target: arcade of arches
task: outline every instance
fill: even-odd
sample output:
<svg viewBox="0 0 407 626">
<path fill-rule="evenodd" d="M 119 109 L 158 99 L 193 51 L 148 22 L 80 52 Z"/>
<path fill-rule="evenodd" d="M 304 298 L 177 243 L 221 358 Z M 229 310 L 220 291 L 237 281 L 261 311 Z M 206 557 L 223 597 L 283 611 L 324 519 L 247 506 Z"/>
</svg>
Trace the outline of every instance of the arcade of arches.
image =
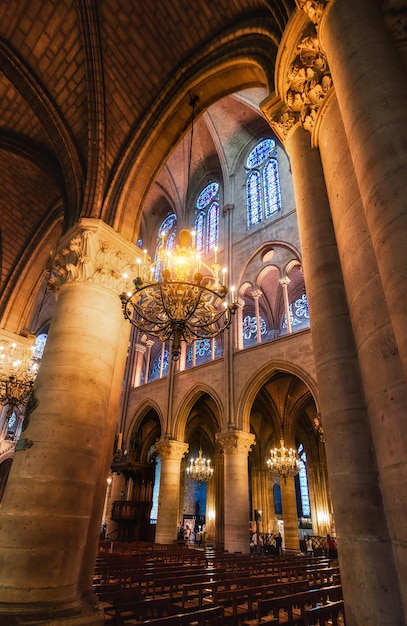
<svg viewBox="0 0 407 626">
<path fill-rule="evenodd" d="M 9 0 L 0 6 L 0 350 L 36 341 L 39 366 L 34 388 L 36 402 L 25 408 L 4 406 L 0 414 L 0 625 L 35 624 L 90 626 L 104 621 L 91 587 L 101 531 L 109 540 L 175 543 L 181 527 L 192 526 L 193 540 L 234 552 L 250 553 L 250 529 L 257 528 L 266 536 L 281 532 L 285 549 L 299 551 L 304 535 L 337 537 L 347 626 L 404 626 L 407 622 L 407 428 L 406 241 L 407 118 L 407 3 L 403 0 L 182 0 L 136 3 L 129 0 Z M 226 267 L 227 285 L 235 288 L 237 308 L 231 327 L 216 337 L 182 345 L 179 361 L 171 360 L 171 345 L 137 330 L 124 319 L 119 296 L 137 274 L 137 261 L 174 247 L 182 227 L 194 230 L 195 245 L 210 264 L 217 260 Z M 270 451 L 281 441 L 300 452 L 300 473 L 285 479 L 271 474 L 267 467 Z M 206 483 L 194 483 L 186 475 L 188 462 L 201 451 L 214 467 L 213 477 Z M 197 101 L 193 128 L 191 101 Z"/>
</svg>

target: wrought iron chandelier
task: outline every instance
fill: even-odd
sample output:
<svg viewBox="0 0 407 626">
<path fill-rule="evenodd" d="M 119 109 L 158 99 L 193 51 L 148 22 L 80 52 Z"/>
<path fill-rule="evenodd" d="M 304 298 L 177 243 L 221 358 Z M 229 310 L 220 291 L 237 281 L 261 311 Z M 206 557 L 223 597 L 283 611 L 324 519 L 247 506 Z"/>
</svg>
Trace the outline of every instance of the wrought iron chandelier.
<svg viewBox="0 0 407 626">
<path fill-rule="evenodd" d="M 3 341 L 0 342 L 0 404 L 3 406 L 8 406 L 7 418 L 9 419 L 16 408 L 21 409 L 26 406 L 29 402 L 33 392 L 33 385 L 37 374 L 38 364 L 34 358 L 33 349 L 26 346 L 18 345 L 14 342 Z"/>
<path fill-rule="evenodd" d="M 267 462 L 267 466 L 273 475 L 279 476 L 285 479 L 289 476 L 294 476 L 299 472 L 300 466 L 300 460 L 296 450 L 292 448 L 286 448 L 284 444 L 284 439 L 280 439 L 280 448 L 275 448 L 270 450 L 270 457 Z"/>
<path fill-rule="evenodd" d="M 128 292 L 121 295 L 124 317 L 143 332 L 157 337 L 163 342 L 172 339 L 172 360 L 178 360 L 181 353 L 181 340 L 188 344 L 198 339 L 206 339 L 215 337 L 229 327 L 237 307 L 233 287 L 229 291 L 226 285 L 226 270 L 217 262 L 217 250 L 214 251 L 214 261 L 210 266 L 203 262 L 200 254 L 193 245 L 193 233 L 185 227 L 179 232 L 179 240 L 173 249 L 165 249 L 164 235 L 155 260 L 151 262 L 145 249 L 142 259 L 138 258 L 138 274 L 133 283 L 134 287 Z M 193 108 L 188 173 L 187 198 L 189 185 L 194 121 L 195 99 L 190 101 Z"/>
<path fill-rule="evenodd" d="M 202 450 L 200 447 L 198 457 L 191 457 L 189 465 L 186 470 L 187 476 L 192 480 L 199 483 L 202 482 L 207 482 L 213 475 L 213 469 L 211 466 L 211 461 L 202 456 Z"/>
</svg>

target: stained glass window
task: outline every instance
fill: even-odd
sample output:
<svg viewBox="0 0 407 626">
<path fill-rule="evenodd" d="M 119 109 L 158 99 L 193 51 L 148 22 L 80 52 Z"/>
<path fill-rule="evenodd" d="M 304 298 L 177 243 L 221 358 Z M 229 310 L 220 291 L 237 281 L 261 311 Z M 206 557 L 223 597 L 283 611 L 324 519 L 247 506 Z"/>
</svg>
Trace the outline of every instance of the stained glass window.
<svg viewBox="0 0 407 626">
<path fill-rule="evenodd" d="M 157 244 L 156 249 L 154 261 L 157 262 L 158 258 L 158 253 L 164 244 L 165 250 L 173 250 L 175 246 L 177 220 L 176 215 L 172 213 L 167 216 L 163 221 L 161 225 L 158 230 Z M 160 277 L 161 268 L 161 264 L 157 263 L 155 267 L 155 273 L 154 278 L 158 281 Z"/>
<path fill-rule="evenodd" d="M 197 214 L 194 226 L 196 232 L 195 245 L 198 251 L 207 253 L 213 250 L 218 242 L 219 214 L 219 182 L 210 182 L 200 193 L 196 201 L 196 208 Z"/>
<path fill-rule="evenodd" d="M 47 339 L 47 335 L 46 333 L 42 333 L 42 334 L 37 335 L 34 342 L 34 350 L 33 355 L 34 359 L 39 360 L 42 358 L 43 353 Z"/>
<path fill-rule="evenodd" d="M 298 448 L 298 453 L 300 461 L 299 474 L 298 473 L 299 480 L 299 484 L 301 500 L 302 508 L 302 516 L 307 517 L 311 515 L 309 495 L 308 485 L 308 481 L 306 465 L 307 460 L 305 451 L 301 443 Z"/>
<path fill-rule="evenodd" d="M 260 223 L 282 209 L 281 194 L 280 187 L 276 143 L 271 139 L 266 139 L 259 142 L 250 153 L 246 160 L 246 171 L 247 175 L 246 186 L 247 222 L 247 227 L 250 228 Z"/>
<path fill-rule="evenodd" d="M 270 159 L 263 171 L 263 183 L 265 206 L 265 217 L 266 219 L 281 209 L 281 198 L 277 159 Z"/>
<path fill-rule="evenodd" d="M 256 169 L 249 174 L 246 185 L 247 197 L 247 224 L 249 228 L 257 224 L 261 221 L 261 192 L 260 173 Z"/>
<path fill-rule="evenodd" d="M 305 292 L 301 297 L 289 305 L 290 319 L 292 327 L 300 325 L 305 326 L 309 326 L 309 316 L 308 303 L 307 298 Z M 282 324 L 282 328 L 287 328 L 287 321 L 285 313 L 284 315 Z"/>
<path fill-rule="evenodd" d="M 204 252 L 205 232 L 205 214 L 202 210 L 198 215 L 195 221 L 195 247 L 198 252 Z"/>
<path fill-rule="evenodd" d="M 207 214 L 207 250 L 208 252 L 214 249 L 217 244 L 218 238 L 219 211 L 219 204 L 215 199 L 211 204 Z"/>
<path fill-rule="evenodd" d="M 253 336 L 257 336 L 257 317 L 248 315 L 243 318 L 243 335 L 244 339 L 249 339 L 253 337 Z M 260 316 L 260 334 L 263 335 L 267 333 L 267 325 L 264 319 Z"/>
<path fill-rule="evenodd" d="M 195 361 L 196 365 L 203 363 L 211 359 L 212 355 L 212 339 L 203 339 L 201 340 L 197 340 L 192 344 L 188 346 L 186 359 L 187 361 L 187 366 L 191 367 L 193 363 L 193 351 L 195 345 Z M 214 339 L 215 343 L 214 348 L 215 357 L 219 357 L 219 348 L 218 343 Z"/>
</svg>

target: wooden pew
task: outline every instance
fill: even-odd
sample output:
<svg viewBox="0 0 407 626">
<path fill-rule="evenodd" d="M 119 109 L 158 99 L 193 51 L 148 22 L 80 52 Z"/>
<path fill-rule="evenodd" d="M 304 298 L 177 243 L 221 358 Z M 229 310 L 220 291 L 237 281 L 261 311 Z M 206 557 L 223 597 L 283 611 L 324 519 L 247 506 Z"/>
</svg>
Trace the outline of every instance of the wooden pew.
<svg viewBox="0 0 407 626">
<path fill-rule="evenodd" d="M 104 608 L 105 623 L 118 626 L 131 620 L 133 624 L 135 620 L 142 622 L 176 614 L 176 610 L 169 596 L 162 598 L 148 599 L 126 598 L 119 601 L 113 608 Z"/>
<path fill-rule="evenodd" d="M 343 626 L 345 626 L 345 622 L 344 603 L 342 599 L 334 602 L 329 602 L 328 604 L 311 608 L 305 611 L 304 622 L 304 626 L 314 626 L 317 624 L 320 626 L 338 626 L 339 622 L 339 617 L 342 616 L 343 622 L 342 620 Z"/>
<path fill-rule="evenodd" d="M 308 610 L 312 607 L 320 608 L 317 605 L 327 606 L 342 601 L 342 589 L 341 585 L 311 589 L 298 593 L 292 593 L 287 595 L 264 599 L 260 599 L 258 603 L 258 623 L 264 623 L 263 617 L 266 617 L 266 622 L 268 622 L 267 616 L 272 613 L 274 619 L 278 619 L 278 624 L 283 623 L 287 623 L 304 622 Z M 281 616 L 281 612 L 287 613 L 287 618 Z"/>
<path fill-rule="evenodd" d="M 265 598 L 278 598 L 286 593 L 285 597 L 293 597 L 288 594 L 297 594 L 308 589 L 308 581 L 293 581 L 289 582 L 264 585 L 259 587 L 255 585 L 242 587 L 236 589 L 216 590 L 213 595 L 213 604 L 224 606 L 225 614 L 225 622 L 230 621 L 234 624 L 243 619 L 249 619 L 257 613 L 260 602 Z"/>
<path fill-rule="evenodd" d="M 155 619 L 148 620 L 147 622 L 134 622 L 132 619 L 129 623 L 133 626 L 149 625 L 147 626 L 223 626 L 223 607 L 216 606 L 218 607 L 212 607 L 198 611 L 192 611 L 187 613 L 177 614 Z M 126 624 L 126 620 L 119 623 L 122 626 Z"/>
</svg>

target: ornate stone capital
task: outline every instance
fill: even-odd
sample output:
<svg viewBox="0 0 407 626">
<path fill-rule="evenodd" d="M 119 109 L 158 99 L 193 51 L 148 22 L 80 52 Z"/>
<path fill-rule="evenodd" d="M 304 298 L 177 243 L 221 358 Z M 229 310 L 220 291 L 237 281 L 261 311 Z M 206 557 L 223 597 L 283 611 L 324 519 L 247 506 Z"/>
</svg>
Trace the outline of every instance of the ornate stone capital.
<svg viewBox="0 0 407 626">
<path fill-rule="evenodd" d="M 285 276 L 279 279 L 279 283 L 283 286 L 288 286 L 291 282 L 290 278 L 287 276 Z"/>
<path fill-rule="evenodd" d="M 50 288 L 57 290 L 65 283 L 78 282 L 90 282 L 98 284 L 113 291 L 119 295 L 128 288 L 129 281 L 137 275 L 137 266 L 136 259 L 143 254 L 135 245 L 128 241 L 110 227 L 100 220 L 84 218 L 63 237 L 52 260 L 52 276 L 49 282 Z"/>
<path fill-rule="evenodd" d="M 276 135 L 283 144 L 291 129 L 300 121 L 300 114 L 289 109 L 286 103 L 285 103 L 278 97 L 264 99 L 260 106 L 263 114 Z"/>
<path fill-rule="evenodd" d="M 251 292 L 251 296 L 255 299 L 258 299 L 263 296 L 263 292 L 259 289 L 256 289 Z"/>
<path fill-rule="evenodd" d="M 176 460 L 181 461 L 184 455 L 188 452 L 189 448 L 189 443 L 180 442 L 176 440 L 163 439 L 156 442 L 155 446 L 159 456 L 163 459 Z"/>
<path fill-rule="evenodd" d="M 217 433 L 215 435 L 216 440 L 222 448 L 224 453 L 231 454 L 247 454 L 252 446 L 256 444 L 254 434 L 248 432 L 237 430 L 232 431 L 228 431 Z"/>
<path fill-rule="evenodd" d="M 314 125 L 318 110 L 332 85 L 332 80 L 326 58 L 320 47 L 317 35 L 314 33 L 303 38 L 297 46 L 296 56 L 287 73 L 284 99 L 289 110 L 298 114 L 302 125 L 306 130 L 311 131 Z"/>
<path fill-rule="evenodd" d="M 317 25 L 320 21 L 325 7 L 328 3 L 329 0 L 296 0 L 298 8 L 306 13 L 308 17 L 311 22 Z"/>
</svg>

